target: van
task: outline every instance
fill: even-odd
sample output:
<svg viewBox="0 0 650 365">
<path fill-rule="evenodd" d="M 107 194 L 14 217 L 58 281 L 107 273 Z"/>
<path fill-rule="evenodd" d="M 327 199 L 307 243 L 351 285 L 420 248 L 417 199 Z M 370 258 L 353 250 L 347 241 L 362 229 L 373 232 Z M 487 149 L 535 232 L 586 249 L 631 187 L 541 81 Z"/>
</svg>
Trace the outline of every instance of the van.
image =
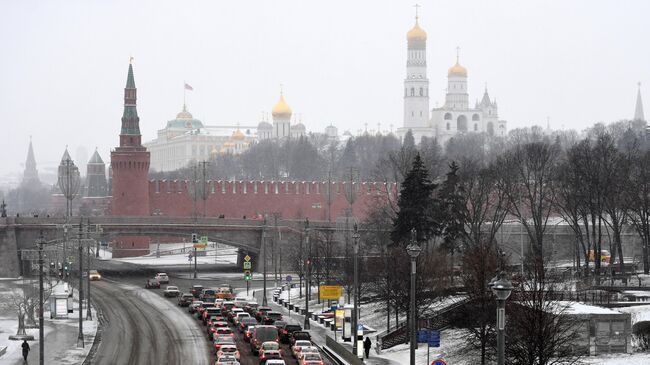
<svg viewBox="0 0 650 365">
<path fill-rule="evenodd" d="M 271 341 L 279 342 L 278 332 L 275 326 L 264 325 L 260 325 L 255 327 L 251 336 L 250 345 L 251 343 L 251 350 L 256 357 L 259 353 L 259 351 L 261 346 L 264 342 Z"/>
</svg>

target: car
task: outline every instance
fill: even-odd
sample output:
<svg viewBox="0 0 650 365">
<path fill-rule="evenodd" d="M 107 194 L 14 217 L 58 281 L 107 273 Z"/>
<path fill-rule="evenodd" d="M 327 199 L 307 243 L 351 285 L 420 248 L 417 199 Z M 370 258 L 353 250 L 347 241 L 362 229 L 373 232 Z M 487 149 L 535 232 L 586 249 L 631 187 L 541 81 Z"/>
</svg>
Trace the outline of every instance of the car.
<svg viewBox="0 0 650 365">
<path fill-rule="evenodd" d="M 89 280 L 93 281 L 97 281 L 101 280 L 101 276 L 97 270 L 89 270 L 89 276 L 88 274 Z"/>
<path fill-rule="evenodd" d="M 247 317 L 249 318 L 242 318 L 239 323 L 239 326 L 237 326 L 240 332 L 244 333 L 248 328 L 250 325 L 254 326 L 258 324 L 257 320 L 251 317 Z"/>
<path fill-rule="evenodd" d="M 271 359 L 282 359 L 281 351 L 277 350 L 267 350 L 259 353 L 259 358 L 260 364 L 267 364 L 267 361 Z"/>
<path fill-rule="evenodd" d="M 301 365 L 324 365 L 324 363 L 319 353 L 303 353 L 305 354 L 301 354 L 301 356 L 298 360 L 298 364 Z"/>
<path fill-rule="evenodd" d="M 236 307 L 244 309 L 244 308 L 248 303 L 248 301 L 246 300 L 237 300 L 237 298 L 233 301 Z"/>
<path fill-rule="evenodd" d="M 229 355 L 223 355 L 225 356 L 218 357 L 217 362 L 216 360 L 215 365 L 240 365 L 240 363 L 236 358 L 236 357 Z"/>
<path fill-rule="evenodd" d="M 250 342 L 251 337 L 255 327 L 257 326 L 255 325 L 249 325 L 247 329 L 244 332 L 244 341 L 246 342 Z"/>
<path fill-rule="evenodd" d="M 250 341 L 251 349 L 254 355 L 258 355 L 262 343 L 269 341 L 279 341 L 277 330 L 274 326 L 261 325 L 255 327 L 252 333 Z"/>
<path fill-rule="evenodd" d="M 257 302 L 248 302 L 244 307 L 243 309 L 250 314 L 252 315 L 250 316 L 255 316 L 255 314 L 257 311 L 257 309 L 259 306 Z"/>
<path fill-rule="evenodd" d="M 188 293 L 182 293 L 178 298 L 178 306 L 184 307 L 188 307 L 192 302 L 194 298 L 192 294 Z"/>
<path fill-rule="evenodd" d="M 217 333 L 219 328 L 227 328 L 227 323 L 222 321 L 215 321 L 207 327 L 208 339 L 213 340 L 215 335 L 226 335 L 224 334 L 219 334 Z"/>
<path fill-rule="evenodd" d="M 215 289 L 205 288 L 204 288 L 201 293 L 199 297 L 200 300 L 206 301 L 211 300 L 213 304 L 216 297 L 216 293 Z"/>
<path fill-rule="evenodd" d="M 295 331 L 291 334 L 289 342 L 291 346 L 293 346 L 297 340 L 306 340 L 311 341 L 311 335 L 306 331 Z"/>
<path fill-rule="evenodd" d="M 214 308 L 214 304 L 210 302 L 206 302 L 204 301 L 198 306 L 197 311 L 197 319 L 202 320 L 203 318 L 203 313 L 205 312 L 206 308 Z"/>
<path fill-rule="evenodd" d="M 180 292 L 177 286 L 167 286 L 163 292 L 165 297 L 178 297 L 180 294 Z"/>
<path fill-rule="evenodd" d="M 236 343 L 234 337 L 228 336 L 215 336 L 213 340 L 213 342 L 215 350 L 215 355 L 220 350 L 222 346 L 226 346 L 235 345 L 236 347 Z"/>
<path fill-rule="evenodd" d="M 232 329 L 228 327 L 217 327 L 216 330 L 215 335 L 221 336 L 225 335 L 229 335 L 234 337 L 234 333 Z"/>
<path fill-rule="evenodd" d="M 195 300 L 192 301 L 188 307 L 188 312 L 193 314 L 193 313 L 197 312 L 198 308 L 200 307 L 203 302 L 195 299 Z"/>
<path fill-rule="evenodd" d="M 227 312 L 226 317 L 231 323 L 234 323 L 234 320 L 237 314 L 240 313 L 244 313 L 243 309 L 234 307 L 229 311 Z"/>
<path fill-rule="evenodd" d="M 190 292 L 195 298 L 199 298 L 199 296 L 204 288 L 203 285 L 192 285 Z"/>
<path fill-rule="evenodd" d="M 287 323 L 286 321 L 278 320 L 280 321 L 276 321 L 272 324 L 278 329 L 279 332 L 277 333 L 280 333 L 280 331 Z"/>
<path fill-rule="evenodd" d="M 297 324 L 285 324 L 279 331 L 280 337 L 279 335 L 280 339 L 281 342 L 286 344 L 290 343 L 290 339 L 293 332 L 302 330 L 301 326 Z"/>
<path fill-rule="evenodd" d="M 160 282 L 154 279 L 147 279 L 145 286 L 146 289 L 160 289 Z"/>
<path fill-rule="evenodd" d="M 285 361 L 281 359 L 268 359 L 265 364 L 266 365 L 286 365 Z"/>
<path fill-rule="evenodd" d="M 234 302 L 230 301 L 223 301 L 221 305 L 222 310 L 226 312 L 226 313 L 230 311 L 234 306 Z"/>
<path fill-rule="evenodd" d="M 235 357 L 239 362 L 240 358 L 240 353 L 237 348 L 236 345 L 222 345 L 220 349 L 217 352 L 216 356 L 219 357 L 225 356 L 227 355 Z"/>
<path fill-rule="evenodd" d="M 234 296 L 232 293 L 232 288 L 229 286 L 222 286 L 216 288 L 216 298 L 227 300 L 233 300 Z"/>
<path fill-rule="evenodd" d="M 207 323 L 210 318 L 210 317 L 215 316 L 222 317 L 222 313 L 220 308 L 214 307 L 206 307 L 206 308 L 203 312 L 202 316 L 203 316 L 202 320 L 204 325 L 207 325 Z"/>
<path fill-rule="evenodd" d="M 155 277 L 155 278 L 158 282 L 162 284 L 166 284 L 169 283 L 169 278 L 167 274 L 165 273 L 157 273 Z"/>
<path fill-rule="evenodd" d="M 258 321 L 262 321 L 262 320 L 265 316 L 267 312 L 271 311 L 273 310 L 269 307 L 258 307 L 258 309 L 255 315 L 255 317 Z"/>
<path fill-rule="evenodd" d="M 272 324 L 276 321 L 280 321 L 283 318 L 281 313 L 279 312 L 272 311 L 268 311 L 265 315 L 262 321 L 264 323 Z"/>
<path fill-rule="evenodd" d="M 281 348 L 279 343 L 275 341 L 267 341 L 261 344 L 259 351 L 260 352 L 260 356 L 265 352 L 270 350 L 273 351 L 279 351 L 281 355 L 281 352 L 282 354 Z"/>
<path fill-rule="evenodd" d="M 294 346 L 293 349 L 292 354 L 295 358 L 299 359 L 302 355 L 302 354 L 311 353 L 319 353 L 319 351 L 318 347 L 311 345 L 309 346 Z"/>
<path fill-rule="evenodd" d="M 251 318 L 249 313 L 243 312 L 239 312 L 241 313 L 237 313 L 233 320 L 233 324 L 236 326 L 238 326 L 241 320 L 245 318 Z"/>
<path fill-rule="evenodd" d="M 294 358 L 298 358 L 303 347 L 309 347 L 313 345 L 311 341 L 303 340 L 297 340 L 291 348 L 291 353 Z"/>
</svg>

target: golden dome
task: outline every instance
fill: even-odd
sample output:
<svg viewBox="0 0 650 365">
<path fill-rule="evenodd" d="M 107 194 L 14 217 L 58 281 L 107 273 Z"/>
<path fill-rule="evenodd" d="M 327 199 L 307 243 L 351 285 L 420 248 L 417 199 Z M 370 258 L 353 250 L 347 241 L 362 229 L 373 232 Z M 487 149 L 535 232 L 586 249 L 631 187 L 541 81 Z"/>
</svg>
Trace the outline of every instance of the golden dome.
<svg viewBox="0 0 650 365">
<path fill-rule="evenodd" d="M 416 22 L 414 26 L 411 30 L 407 32 L 407 41 L 411 42 L 412 41 L 426 41 L 427 39 L 427 35 L 425 31 L 420 27 L 418 22 L 418 18 L 416 16 Z"/>
<path fill-rule="evenodd" d="M 450 68 L 449 67 L 448 76 L 462 76 L 466 77 L 467 75 L 467 69 L 461 65 L 457 62 L 456 63 L 456 64 Z"/>
<path fill-rule="evenodd" d="M 177 115 L 177 119 L 191 119 L 193 118 L 192 114 L 188 111 L 187 110 L 185 103 L 183 106 L 183 110 L 179 113 Z"/>
<path fill-rule="evenodd" d="M 276 104 L 272 109 L 272 116 L 275 118 L 279 118 L 288 119 L 290 118 L 292 114 L 292 110 L 291 109 L 284 99 L 282 92 L 279 100 Z"/>
<path fill-rule="evenodd" d="M 223 145 L 224 148 L 233 148 L 235 147 L 235 143 L 231 141 L 226 141 Z"/>
<path fill-rule="evenodd" d="M 235 140 L 240 140 L 240 141 L 245 139 L 245 135 L 241 132 L 239 128 L 238 127 L 234 133 L 233 131 L 232 139 Z"/>
</svg>

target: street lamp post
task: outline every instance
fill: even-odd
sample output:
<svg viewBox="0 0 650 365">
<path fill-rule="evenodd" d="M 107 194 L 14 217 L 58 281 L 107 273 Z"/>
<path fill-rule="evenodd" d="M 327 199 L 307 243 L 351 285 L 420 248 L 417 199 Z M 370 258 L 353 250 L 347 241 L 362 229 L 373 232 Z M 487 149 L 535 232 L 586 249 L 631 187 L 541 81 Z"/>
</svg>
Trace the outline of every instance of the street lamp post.
<svg viewBox="0 0 650 365">
<path fill-rule="evenodd" d="M 86 251 L 87 263 L 86 268 L 87 286 L 86 295 L 87 299 L 86 312 L 86 320 L 92 320 L 91 304 L 90 279 L 90 263 L 91 259 L 90 250 L 90 242 L 86 242 Z"/>
<path fill-rule="evenodd" d="M 411 233 L 411 242 L 406 249 L 411 261 L 411 268 L 410 309 L 410 365 L 415 365 L 416 333 L 416 292 L 415 288 L 416 284 L 416 272 L 417 258 L 421 252 L 421 247 L 417 244 L 416 235 L 416 231 L 414 228 Z"/>
<path fill-rule="evenodd" d="M 261 258 L 263 269 L 263 293 L 262 306 L 268 306 L 267 291 L 267 258 L 266 253 L 267 249 L 266 244 L 266 218 L 264 221 L 264 225 L 262 229 L 262 251 Z"/>
<path fill-rule="evenodd" d="M 353 295 L 354 293 L 353 303 L 352 326 L 353 350 L 353 352 L 357 357 L 359 352 L 358 343 L 358 289 L 358 261 L 359 243 L 360 235 L 358 232 L 358 227 L 356 223 L 354 225 L 354 232 L 352 236 L 353 240 L 353 258 L 354 262 L 353 264 L 354 284 Z"/>
<path fill-rule="evenodd" d="M 43 246 L 45 243 L 42 230 L 38 241 L 39 265 L 39 312 L 38 310 L 39 318 L 39 364 L 42 365 L 44 364 L 44 345 L 45 341 L 44 332 L 44 299 L 43 264 Z"/>
<path fill-rule="evenodd" d="M 497 307 L 497 365 L 505 365 L 505 303 L 512 291 L 513 287 L 511 283 L 506 279 L 502 278 L 500 273 L 490 282 L 489 286 L 496 297 L 498 306 Z"/>
<path fill-rule="evenodd" d="M 78 236 L 78 244 L 79 276 L 79 306 L 78 310 L 79 314 L 79 330 L 77 342 L 77 347 L 84 348 L 83 323 L 83 312 L 82 308 L 83 296 L 83 253 L 82 248 L 83 222 L 84 221 L 80 220 Z"/>
<path fill-rule="evenodd" d="M 305 221 L 305 237 L 306 241 L 308 256 L 306 262 L 306 289 L 305 308 L 305 312 L 304 323 L 303 327 L 306 331 L 310 329 L 310 318 L 309 307 L 309 302 L 311 298 L 311 246 L 309 236 L 309 222 L 308 217 Z"/>
</svg>

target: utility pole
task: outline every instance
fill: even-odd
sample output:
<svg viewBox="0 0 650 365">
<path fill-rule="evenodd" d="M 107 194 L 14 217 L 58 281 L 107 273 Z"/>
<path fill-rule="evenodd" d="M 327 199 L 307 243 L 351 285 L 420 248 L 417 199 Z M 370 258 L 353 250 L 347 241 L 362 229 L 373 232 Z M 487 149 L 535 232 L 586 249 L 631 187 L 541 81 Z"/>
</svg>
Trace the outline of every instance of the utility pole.
<svg viewBox="0 0 650 365">
<path fill-rule="evenodd" d="M 305 220 L 305 236 L 306 242 L 308 249 L 308 256 L 306 262 L 306 268 L 307 272 L 306 285 L 305 311 L 305 315 L 303 328 L 306 330 L 310 330 L 310 319 L 309 306 L 309 302 L 311 298 L 311 246 L 309 236 L 309 221 L 307 217 Z"/>
<path fill-rule="evenodd" d="M 44 365 L 44 345 L 45 341 L 44 332 L 44 310 L 43 308 L 44 302 L 43 263 L 43 246 L 45 242 L 42 229 L 38 241 L 39 265 L 39 364 Z"/>
<path fill-rule="evenodd" d="M 202 167 L 202 181 L 201 192 L 201 196 L 203 203 L 203 217 L 205 218 L 207 213 L 206 212 L 206 205 L 208 194 L 207 195 L 206 182 L 207 184 L 206 177 L 206 165 L 209 162 L 204 160 L 200 162 L 200 163 Z"/>
<path fill-rule="evenodd" d="M 196 245 L 198 242 L 198 236 L 195 232 L 193 235 L 192 233 L 192 239 L 194 254 L 194 267 L 193 278 L 196 279 L 197 277 L 197 250 Z"/>
<path fill-rule="evenodd" d="M 79 229 L 78 236 L 78 244 L 79 278 L 79 306 L 78 310 L 79 314 L 79 330 L 77 342 L 77 347 L 84 348 L 83 323 L 83 312 L 82 308 L 83 298 L 83 264 L 82 241 L 82 237 L 83 221 L 81 217 L 80 219 Z"/>
<path fill-rule="evenodd" d="M 355 356 L 358 356 L 358 350 L 359 352 L 358 343 L 358 290 L 357 292 L 358 284 L 358 262 L 359 240 L 360 236 L 358 232 L 358 228 L 356 222 L 354 225 L 354 232 L 352 236 L 353 237 L 354 253 L 353 257 L 354 263 L 354 294 L 353 305 L 352 322 L 353 352 Z"/>
</svg>

